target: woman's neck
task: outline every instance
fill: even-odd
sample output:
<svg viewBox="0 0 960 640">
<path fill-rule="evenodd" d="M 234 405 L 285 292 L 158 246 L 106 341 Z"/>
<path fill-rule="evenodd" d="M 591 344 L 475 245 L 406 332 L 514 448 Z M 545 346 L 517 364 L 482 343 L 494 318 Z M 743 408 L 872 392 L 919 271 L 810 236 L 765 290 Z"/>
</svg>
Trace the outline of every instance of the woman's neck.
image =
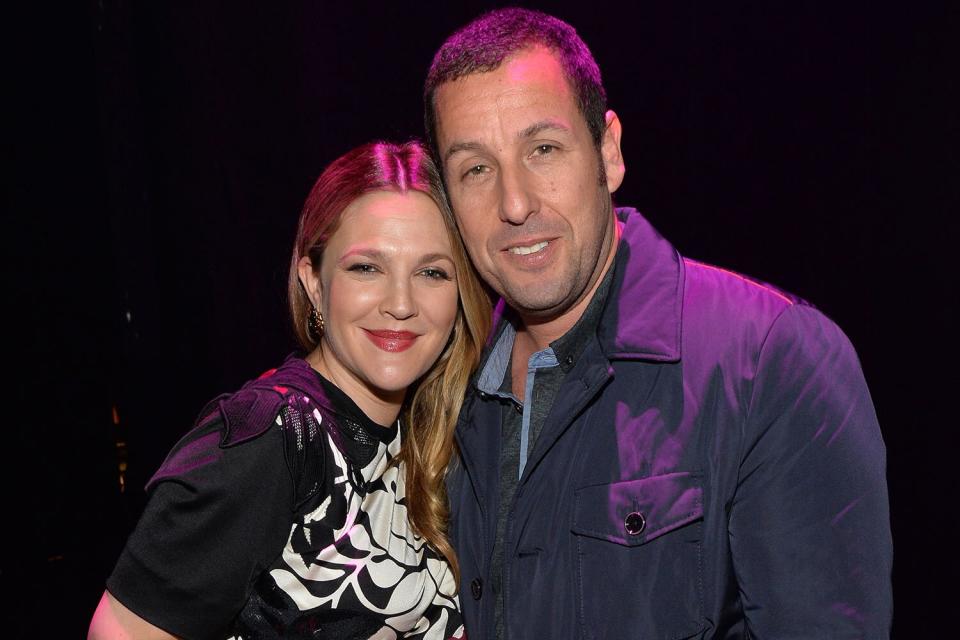
<svg viewBox="0 0 960 640">
<path fill-rule="evenodd" d="M 367 417 L 375 423 L 388 428 L 392 426 L 397 419 L 405 396 L 405 390 L 391 393 L 378 391 L 371 388 L 342 367 L 329 362 L 321 348 L 317 347 L 314 351 L 307 355 L 306 360 L 316 371 L 350 397 Z"/>
</svg>

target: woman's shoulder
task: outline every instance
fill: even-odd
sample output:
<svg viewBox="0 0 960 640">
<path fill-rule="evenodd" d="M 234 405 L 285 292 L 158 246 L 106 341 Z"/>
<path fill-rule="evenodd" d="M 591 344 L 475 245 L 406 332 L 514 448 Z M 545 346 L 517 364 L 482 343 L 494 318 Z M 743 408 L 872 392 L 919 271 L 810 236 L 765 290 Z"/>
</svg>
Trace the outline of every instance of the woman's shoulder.
<svg viewBox="0 0 960 640">
<path fill-rule="evenodd" d="M 304 469 L 319 467 L 316 463 L 310 464 L 309 458 L 323 457 L 323 452 L 315 450 L 323 445 L 318 437 L 316 410 L 328 411 L 311 400 L 310 378 L 303 376 L 290 376 L 291 357 L 283 365 L 249 381 L 236 391 L 219 395 L 208 402 L 197 416 L 191 429 L 184 434 L 168 454 L 166 460 L 148 484 L 148 490 L 159 481 L 180 475 L 184 469 L 195 469 L 200 463 L 209 468 L 226 465 L 240 470 L 236 460 L 247 460 L 253 465 L 282 470 L 285 462 L 295 486 L 301 482 Z"/>
<path fill-rule="evenodd" d="M 214 398 L 205 408 L 197 420 L 197 427 L 217 428 L 220 434 L 219 449 L 246 447 L 271 432 L 279 431 L 283 440 L 284 457 L 296 489 L 295 503 L 299 505 L 315 495 L 324 484 L 323 472 L 332 468 L 335 459 L 341 457 L 359 473 L 373 461 L 401 446 L 398 426 L 384 427 L 376 424 L 366 416 L 349 396 L 319 374 L 301 357 L 292 354 L 279 366 L 246 383 L 237 391 Z"/>
<path fill-rule="evenodd" d="M 235 392 L 221 395 L 207 404 L 197 421 L 198 425 L 219 418 L 222 422 L 222 435 L 221 446 L 226 447 L 236 446 L 255 438 L 278 426 L 283 427 L 285 418 L 295 421 L 301 415 L 312 408 L 310 398 L 315 396 L 319 387 L 311 368 L 302 358 L 290 355 L 281 366 L 267 371 L 258 377 L 249 381 Z"/>
</svg>

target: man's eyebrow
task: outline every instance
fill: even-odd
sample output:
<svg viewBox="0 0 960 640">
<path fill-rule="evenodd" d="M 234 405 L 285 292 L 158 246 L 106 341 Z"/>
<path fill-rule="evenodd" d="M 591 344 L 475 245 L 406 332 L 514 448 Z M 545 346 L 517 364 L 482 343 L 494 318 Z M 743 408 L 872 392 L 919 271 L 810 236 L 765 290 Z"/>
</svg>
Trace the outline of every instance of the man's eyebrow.
<svg viewBox="0 0 960 640">
<path fill-rule="evenodd" d="M 448 161 L 454 154 L 464 151 L 476 151 L 481 149 L 482 145 L 477 142 L 459 142 L 451 145 L 444 154 L 444 162 Z"/>
<path fill-rule="evenodd" d="M 534 123 L 518 133 L 517 139 L 524 139 L 533 137 L 544 131 L 553 131 L 565 133 L 570 132 L 570 128 L 558 120 L 548 119 Z M 444 162 L 448 161 L 454 154 L 464 151 L 475 151 L 482 150 L 483 146 L 478 142 L 469 141 L 467 142 L 458 142 L 451 145 L 444 154 Z"/>
<path fill-rule="evenodd" d="M 518 139 L 523 139 L 533 137 L 542 132 L 551 130 L 561 132 L 569 132 L 571 129 L 558 120 L 548 119 L 534 123 L 526 128 L 518 134 Z"/>
</svg>

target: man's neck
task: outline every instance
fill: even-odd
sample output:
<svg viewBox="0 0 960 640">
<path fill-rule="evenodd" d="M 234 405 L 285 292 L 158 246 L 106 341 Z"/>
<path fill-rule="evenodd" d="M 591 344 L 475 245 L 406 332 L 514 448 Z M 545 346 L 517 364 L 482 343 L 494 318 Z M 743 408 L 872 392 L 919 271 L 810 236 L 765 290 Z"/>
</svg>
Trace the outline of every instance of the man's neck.
<svg viewBox="0 0 960 640">
<path fill-rule="evenodd" d="M 597 281 L 591 287 L 577 308 L 572 308 L 565 316 L 565 322 L 541 322 L 523 324 L 523 318 L 514 338 L 511 357 L 511 385 L 513 393 L 520 400 L 524 400 L 528 364 L 533 353 L 552 347 L 555 351 L 554 356 L 558 358 L 571 356 L 570 349 L 576 339 L 573 334 L 583 336 L 585 332 L 595 331 L 595 327 L 590 326 L 599 319 L 599 311 L 593 312 L 590 308 L 596 303 L 600 288 L 609 277 L 610 264 L 606 264 Z M 591 319 L 590 324 L 579 328 L 578 324 L 585 321 L 588 314 Z"/>
<path fill-rule="evenodd" d="M 546 320 L 539 318 L 527 318 L 521 315 L 512 349 L 511 360 L 512 390 L 515 396 L 522 400 L 524 395 L 524 387 L 529 359 L 532 354 L 545 349 L 568 333 L 585 314 L 613 263 L 621 234 L 621 223 L 616 220 L 613 241 L 609 249 L 602 269 L 586 294 L 573 306 L 560 316 Z"/>
</svg>

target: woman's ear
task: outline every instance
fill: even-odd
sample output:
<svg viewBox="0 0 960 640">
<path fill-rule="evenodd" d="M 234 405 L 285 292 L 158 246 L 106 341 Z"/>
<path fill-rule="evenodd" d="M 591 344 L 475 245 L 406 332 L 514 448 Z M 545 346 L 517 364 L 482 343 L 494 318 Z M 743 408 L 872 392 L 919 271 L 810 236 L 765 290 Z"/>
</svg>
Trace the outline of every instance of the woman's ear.
<svg viewBox="0 0 960 640">
<path fill-rule="evenodd" d="M 321 290 L 319 277 L 314 268 L 312 262 L 308 256 L 302 256 L 298 262 L 298 274 L 300 282 L 314 307 L 320 310 L 321 300 Z"/>
</svg>

